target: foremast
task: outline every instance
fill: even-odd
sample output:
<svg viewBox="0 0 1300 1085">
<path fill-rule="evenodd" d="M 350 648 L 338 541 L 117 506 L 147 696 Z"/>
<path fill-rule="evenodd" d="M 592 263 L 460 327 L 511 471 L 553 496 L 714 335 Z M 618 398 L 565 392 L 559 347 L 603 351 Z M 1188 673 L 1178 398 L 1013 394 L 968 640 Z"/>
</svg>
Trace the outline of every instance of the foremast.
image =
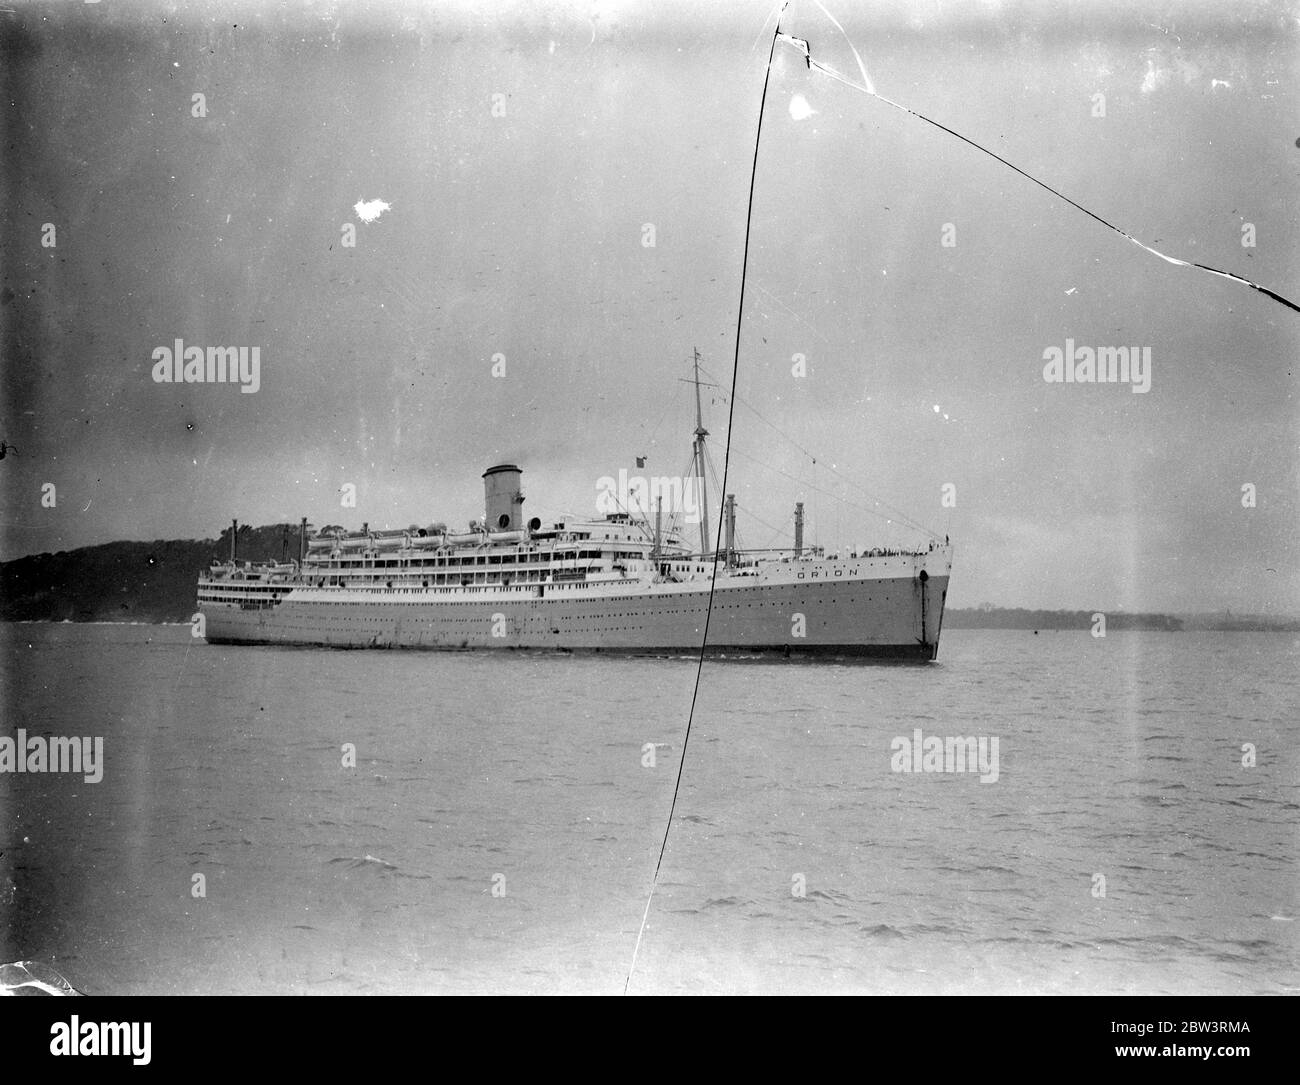
<svg viewBox="0 0 1300 1085">
<path fill-rule="evenodd" d="M 709 432 L 703 427 L 699 372 L 700 355 L 697 347 L 694 351 L 694 380 L 697 424 L 694 433 L 694 472 L 699 481 L 701 492 L 700 554 L 703 560 L 709 552 L 708 506 L 705 447 L 705 439 Z"/>
</svg>

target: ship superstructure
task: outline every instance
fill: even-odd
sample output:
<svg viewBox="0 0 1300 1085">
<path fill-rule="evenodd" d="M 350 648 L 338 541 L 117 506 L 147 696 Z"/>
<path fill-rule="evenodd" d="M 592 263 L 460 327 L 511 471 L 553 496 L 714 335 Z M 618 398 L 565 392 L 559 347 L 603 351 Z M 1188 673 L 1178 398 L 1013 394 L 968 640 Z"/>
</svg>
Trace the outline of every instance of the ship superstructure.
<svg viewBox="0 0 1300 1085">
<path fill-rule="evenodd" d="M 808 653 L 934 659 L 937 649 L 951 561 L 950 547 L 935 543 L 919 551 L 873 550 L 843 554 L 816 549 L 755 553 L 728 548 L 715 556 L 691 552 L 674 529 L 656 539 L 652 525 L 627 513 L 543 525 L 535 518 L 515 529 L 522 518 L 521 470 L 505 463 L 485 471 L 485 518 L 476 530 L 452 534 L 440 522 L 412 531 L 335 531 L 308 539 L 298 561 L 260 564 L 231 560 L 214 565 L 199 578 L 198 601 L 209 643 L 301 644 L 350 647 L 523 648 L 649 652 L 695 651 L 701 648 L 711 582 L 715 591 L 707 646 L 710 651 Z M 729 502 L 728 537 L 735 506 Z"/>
<path fill-rule="evenodd" d="M 459 533 L 438 522 L 397 531 L 325 529 L 308 538 L 304 519 L 297 560 L 263 564 L 238 561 L 235 524 L 232 528 L 230 557 L 198 577 L 198 604 L 209 643 L 273 644 L 446 649 L 546 649 L 662 653 L 686 652 L 815 654 L 932 660 L 936 656 L 951 565 L 951 547 L 936 540 L 922 550 L 831 551 L 803 545 L 803 506 L 796 506 L 792 549 L 749 551 L 736 547 L 734 494 L 723 501 L 725 540 L 714 553 L 708 549 L 707 494 L 699 502 L 699 548 L 687 544 L 687 525 L 674 515 L 665 527 L 661 499 L 652 517 L 639 509 L 611 512 L 598 519 L 567 518 L 544 527 L 539 518 L 525 519 L 521 468 L 507 462 L 484 471 L 484 514 Z M 706 431 L 699 411 L 697 354 L 697 404 L 692 463 L 704 478 Z"/>
</svg>

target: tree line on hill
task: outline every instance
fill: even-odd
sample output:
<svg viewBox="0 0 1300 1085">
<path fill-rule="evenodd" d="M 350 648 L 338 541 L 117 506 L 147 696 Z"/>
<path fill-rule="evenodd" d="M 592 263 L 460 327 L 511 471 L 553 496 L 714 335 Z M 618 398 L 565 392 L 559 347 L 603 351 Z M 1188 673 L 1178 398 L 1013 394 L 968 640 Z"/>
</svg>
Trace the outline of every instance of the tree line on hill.
<svg viewBox="0 0 1300 1085">
<path fill-rule="evenodd" d="M 65 551 L 27 556 L 0 564 L 0 620 L 187 622 L 196 610 L 197 575 L 214 562 L 230 558 L 230 527 L 218 539 L 141 542 L 115 542 Z M 297 559 L 299 530 L 298 524 L 279 524 L 260 527 L 240 526 L 236 541 L 239 560 L 261 561 Z"/>
</svg>

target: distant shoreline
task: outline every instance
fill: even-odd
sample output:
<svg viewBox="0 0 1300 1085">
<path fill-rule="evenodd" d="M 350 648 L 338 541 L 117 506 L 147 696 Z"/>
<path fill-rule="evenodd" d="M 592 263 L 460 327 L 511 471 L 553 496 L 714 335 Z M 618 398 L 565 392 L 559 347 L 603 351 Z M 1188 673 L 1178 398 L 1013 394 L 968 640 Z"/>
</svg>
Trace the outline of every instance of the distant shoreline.
<svg viewBox="0 0 1300 1085">
<path fill-rule="evenodd" d="M 946 629 L 1010 629 L 1044 631 L 1079 631 L 1092 629 L 1095 615 L 1104 613 L 1107 631 L 1135 630 L 1169 632 L 1247 632 L 1300 633 L 1300 619 L 1267 617 L 1254 615 L 1239 617 L 1215 614 L 1182 614 L 1049 610 L 1031 610 L 1020 608 L 981 607 L 969 609 L 948 608 L 945 612 L 943 622 Z"/>
<path fill-rule="evenodd" d="M 197 608 L 197 577 L 200 571 L 230 556 L 230 532 L 228 528 L 218 539 L 114 542 L 53 553 L 31 555 L 0 563 L 0 622 L 188 625 Z M 984 604 L 975 608 L 945 610 L 943 625 L 949 629 L 1011 629 L 1031 631 L 1092 630 L 1096 614 L 1104 614 L 1106 631 L 1138 630 L 1170 632 L 1214 631 L 1300 633 L 1300 618 L 1224 612 L 1192 614 L 1140 613 L 1101 610 L 1005 608 Z M 278 524 L 256 527 L 240 526 L 236 549 L 241 560 L 253 561 L 288 560 L 299 553 L 298 524 Z"/>
<path fill-rule="evenodd" d="M 10 625 L 38 624 L 47 625 L 90 625 L 135 626 L 152 628 L 169 627 L 181 628 L 190 627 L 192 623 L 187 621 L 157 621 L 119 620 L 84 620 L 62 619 L 0 619 L 0 623 Z"/>
</svg>

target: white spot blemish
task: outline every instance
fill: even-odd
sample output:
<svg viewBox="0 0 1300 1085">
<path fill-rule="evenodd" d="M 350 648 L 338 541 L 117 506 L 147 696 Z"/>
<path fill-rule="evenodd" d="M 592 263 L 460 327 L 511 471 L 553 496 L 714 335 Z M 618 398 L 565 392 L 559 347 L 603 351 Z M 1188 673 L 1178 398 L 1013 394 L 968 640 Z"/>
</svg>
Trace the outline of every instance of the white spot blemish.
<svg viewBox="0 0 1300 1085">
<path fill-rule="evenodd" d="M 354 210 L 360 220 L 364 223 L 370 223 L 378 219 L 383 212 L 391 209 L 391 205 L 381 199 L 367 201 L 363 200 L 354 205 Z"/>
<path fill-rule="evenodd" d="M 1161 69 L 1153 59 L 1148 58 L 1146 74 L 1140 87 L 1141 93 L 1148 94 L 1165 85 L 1169 82 L 1170 74 L 1170 69 Z"/>
<path fill-rule="evenodd" d="M 789 111 L 792 118 L 797 121 L 801 121 L 815 114 L 816 112 L 802 95 L 796 94 L 792 99 L 789 106 Z"/>
</svg>

